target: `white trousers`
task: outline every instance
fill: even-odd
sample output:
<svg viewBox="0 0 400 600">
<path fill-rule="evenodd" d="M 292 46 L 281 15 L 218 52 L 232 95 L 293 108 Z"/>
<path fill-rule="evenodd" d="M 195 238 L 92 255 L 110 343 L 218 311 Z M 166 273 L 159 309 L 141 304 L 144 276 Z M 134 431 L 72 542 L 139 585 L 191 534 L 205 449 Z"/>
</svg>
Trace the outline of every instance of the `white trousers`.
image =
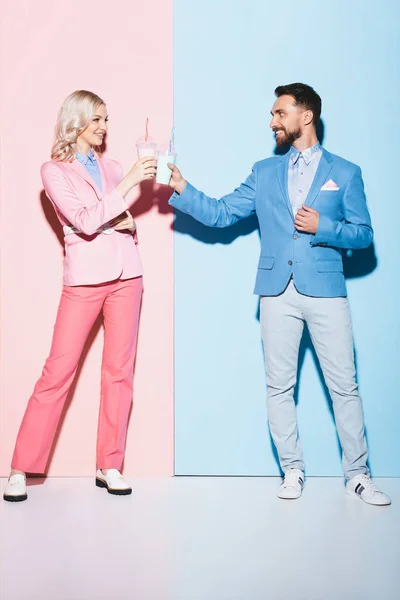
<svg viewBox="0 0 400 600">
<path fill-rule="evenodd" d="M 366 464 L 368 453 L 364 430 L 364 419 L 361 399 L 358 393 L 354 359 L 354 350 L 351 317 L 347 298 L 316 298 L 303 295 L 297 292 L 292 279 L 283 294 L 275 297 L 266 296 L 260 298 L 260 317 L 265 357 L 267 381 L 267 406 L 270 431 L 279 456 L 281 468 L 285 471 L 290 468 L 304 469 L 303 456 L 298 436 L 296 409 L 294 401 L 294 389 L 296 384 L 299 350 L 303 329 L 306 322 L 332 400 L 337 430 L 342 449 L 342 466 L 347 479 L 368 471 Z"/>
</svg>

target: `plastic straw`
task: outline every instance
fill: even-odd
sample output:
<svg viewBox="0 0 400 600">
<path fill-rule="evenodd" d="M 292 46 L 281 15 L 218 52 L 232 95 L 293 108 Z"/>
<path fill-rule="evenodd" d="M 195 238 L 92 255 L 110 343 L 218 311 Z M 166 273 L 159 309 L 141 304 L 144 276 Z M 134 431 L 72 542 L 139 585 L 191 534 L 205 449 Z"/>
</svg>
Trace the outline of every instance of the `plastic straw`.
<svg viewBox="0 0 400 600">
<path fill-rule="evenodd" d="M 148 132 L 149 118 L 146 118 L 145 129 L 145 140 L 147 144 L 148 141 L 148 136 L 149 138 Z"/>
</svg>

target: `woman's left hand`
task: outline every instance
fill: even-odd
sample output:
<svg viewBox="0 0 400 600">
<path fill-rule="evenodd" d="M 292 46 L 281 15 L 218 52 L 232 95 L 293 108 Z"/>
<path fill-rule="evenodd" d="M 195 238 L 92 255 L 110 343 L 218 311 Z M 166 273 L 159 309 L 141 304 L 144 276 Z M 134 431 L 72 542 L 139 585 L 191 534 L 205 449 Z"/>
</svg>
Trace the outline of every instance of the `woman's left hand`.
<svg viewBox="0 0 400 600">
<path fill-rule="evenodd" d="M 112 226 L 116 231 L 129 230 L 133 234 L 136 230 L 136 224 L 132 216 L 128 210 L 124 214 L 125 216 L 121 215 L 122 218 L 118 217 L 112 221 Z"/>
</svg>

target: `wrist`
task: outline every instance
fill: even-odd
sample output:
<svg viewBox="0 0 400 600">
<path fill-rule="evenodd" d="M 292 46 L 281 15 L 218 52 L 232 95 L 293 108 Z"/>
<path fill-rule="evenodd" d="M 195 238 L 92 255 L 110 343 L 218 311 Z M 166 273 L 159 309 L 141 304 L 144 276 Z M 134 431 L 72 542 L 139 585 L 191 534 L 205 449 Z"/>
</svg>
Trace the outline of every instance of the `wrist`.
<svg viewBox="0 0 400 600">
<path fill-rule="evenodd" d="M 180 194 L 183 192 L 187 185 L 187 181 L 183 179 L 177 183 L 175 187 L 175 193 L 176 191 L 179 195 Z"/>
<path fill-rule="evenodd" d="M 140 180 L 138 179 L 137 174 L 131 173 L 129 176 L 129 183 L 131 187 L 134 187 L 140 183 Z"/>
</svg>

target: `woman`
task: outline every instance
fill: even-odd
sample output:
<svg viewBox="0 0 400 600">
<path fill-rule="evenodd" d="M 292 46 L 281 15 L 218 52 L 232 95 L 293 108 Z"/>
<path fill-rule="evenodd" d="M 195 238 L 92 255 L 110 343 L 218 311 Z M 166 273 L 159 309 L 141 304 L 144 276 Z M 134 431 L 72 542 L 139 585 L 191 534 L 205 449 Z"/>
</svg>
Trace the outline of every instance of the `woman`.
<svg viewBox="0 0 400 600">
<path fill-rule="evenodd" d="M 28 404 L 19 432 L 12 461 L 12 469 L 4 495 L 5 500 L 15 502 L 27 500 L 25 473 L 44 473 L 61 414 L 87 337 L 101 310 L 104 318 L 104 347 L 101 371 L 101 395 L 98 428 L 96 485 L 107 489 L 109 493 L 120 495 L 131 494 L 131 489 L 120 473 L 124 455 L 129 412 L 132 400 L 133 374 L 142 290 L 142 267 L 137 245 L 134 222 L 125 199 L 128 192 L 142 181 L 153 178 L 156 172 L 156 164 L 153 158 L 144 158 L 138 161 L 124 178 L 119 163 L 102 157 L 95 149 L 100 149 L 107 131 L 107 109 L 102 99 L 89 91 L 76 91 L 66 99 L 60 111 L 50 161 L 42 164 L 41 175 L 46 194 L 53 204 L 65 234 L 64 284 L 54 330 L 50 354 Z"/>
</svg>

